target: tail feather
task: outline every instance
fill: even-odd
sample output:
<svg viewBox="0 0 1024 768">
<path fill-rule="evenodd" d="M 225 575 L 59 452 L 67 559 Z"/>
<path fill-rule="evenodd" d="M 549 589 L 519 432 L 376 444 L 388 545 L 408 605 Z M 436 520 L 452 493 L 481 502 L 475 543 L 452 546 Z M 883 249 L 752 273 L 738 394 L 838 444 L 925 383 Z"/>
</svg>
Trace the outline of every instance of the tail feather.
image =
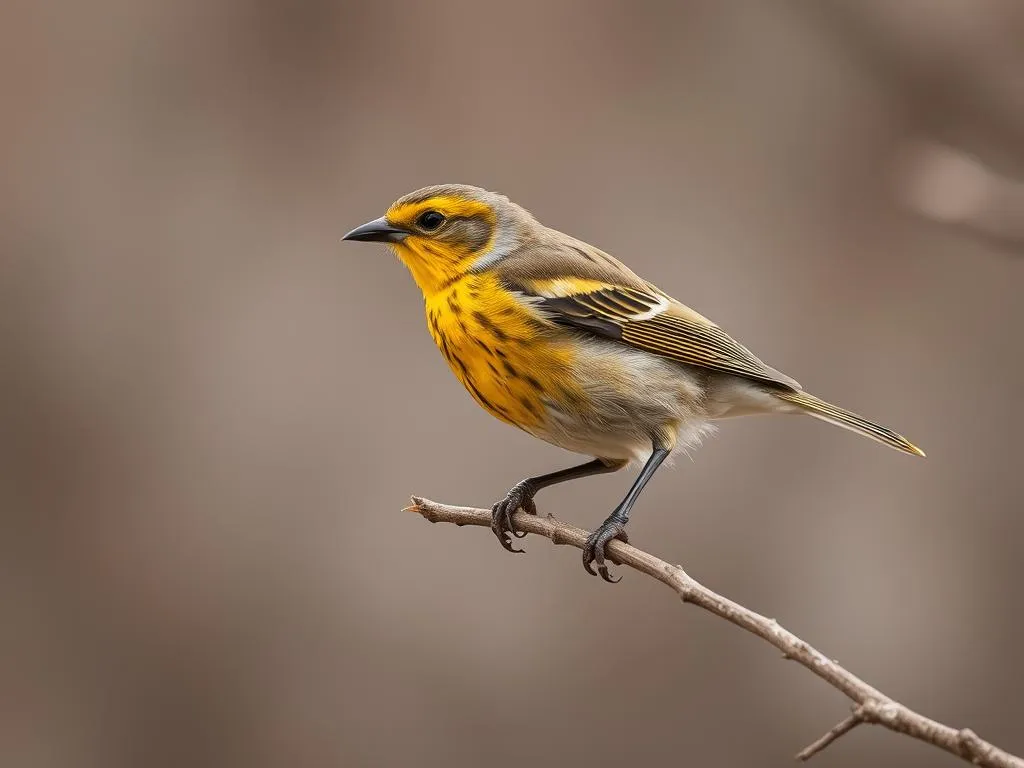
<svg viewBox="0 0 1024 768">
<path fill-rule="evenodd" d="M 775 393 L 778 398 L 797 406 L 814 417 L 849 430 L 906 453 L 923 457 L 925 453 L 901 435 L 889 429 L 802 391 Z"/>
</svg>

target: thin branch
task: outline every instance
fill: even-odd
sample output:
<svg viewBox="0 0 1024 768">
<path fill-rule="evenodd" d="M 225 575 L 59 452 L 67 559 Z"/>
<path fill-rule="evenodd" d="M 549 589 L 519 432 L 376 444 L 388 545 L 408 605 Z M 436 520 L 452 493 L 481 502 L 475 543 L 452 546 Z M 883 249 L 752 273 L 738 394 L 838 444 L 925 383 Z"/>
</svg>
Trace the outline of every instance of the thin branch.
<svg viewBox="0 0 1024 768">
<path fill-rule="evenodd" d="M 797 760 L 805 761 L 826 748 L 833 742 L 866 721 L 858 706 L 852 714 L 843 720 L 821 737 L 796 755 Z"/>
<path fill-rule="evenodd" d="M 645 574 L 672 588 L 684 603 L 692 603 L 758 636 L 847 696 L 855 706 L 852 714 L 799 754 L 798 758 L 806 760 L 862 723 L 875 724 L 933 745 L 975 764 L 988 768 L 1024 768 L 1024 760 L 1008 753 L 981 739 L 969 729 L 958 730 L 921 715 L 889 697 L 857 677 L 770 618 L 765 617 L 718 594 L 693 579 L 679 565 L 672 565 L 644 551 L 615 539 L 608 545 L 607 554 L 616 562 Z M 557 545 L 569 545 L 582 549 L 588 533 L 549 516 L 532 516 L 519 511 L 513 517 L 517 530 L 546 537 Z M 421 515 L 429 521 L 489 527 L 491 523 L 491 511 L 475 508 L 448 506 L 413 496 L 413 505 L 408 509 Z"/>
</svg>

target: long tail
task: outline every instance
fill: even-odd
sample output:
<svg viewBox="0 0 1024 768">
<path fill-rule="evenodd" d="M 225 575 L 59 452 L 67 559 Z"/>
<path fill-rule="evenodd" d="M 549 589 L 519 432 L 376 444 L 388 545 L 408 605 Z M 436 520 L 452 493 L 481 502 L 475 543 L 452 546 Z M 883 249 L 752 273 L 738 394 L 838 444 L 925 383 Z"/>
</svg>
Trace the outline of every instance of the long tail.
<svg viewBox="0 0 1024 768">
<path fill-rule="evenodd" d="M 925 453 L 901 435 L 887 428 L 866 419 L 856 414 L 831 404 L 803 391 L 795 392 L 775 392 L 778 398 L 797 406 L 812 416 L 835 425 L 852 431 L 903 452 L 914 455 L 924 457 Z"/>
</svg>

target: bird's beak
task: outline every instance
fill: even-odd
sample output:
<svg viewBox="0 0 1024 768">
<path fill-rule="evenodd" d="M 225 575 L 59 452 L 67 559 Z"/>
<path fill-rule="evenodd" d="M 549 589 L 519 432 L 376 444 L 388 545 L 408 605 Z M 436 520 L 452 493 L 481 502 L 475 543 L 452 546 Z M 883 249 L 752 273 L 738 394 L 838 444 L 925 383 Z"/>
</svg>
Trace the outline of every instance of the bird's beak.
<svg viewBox="0 0 1024 768">
<path fill-rule="evenodd" d="M 381 242 L 402 242 L 410 233 L 403 229 L 395 227 L 388 223 L 384 216 L 366 223 L 352 230 L 345 235 L 341 240 Z"/>
</svg>

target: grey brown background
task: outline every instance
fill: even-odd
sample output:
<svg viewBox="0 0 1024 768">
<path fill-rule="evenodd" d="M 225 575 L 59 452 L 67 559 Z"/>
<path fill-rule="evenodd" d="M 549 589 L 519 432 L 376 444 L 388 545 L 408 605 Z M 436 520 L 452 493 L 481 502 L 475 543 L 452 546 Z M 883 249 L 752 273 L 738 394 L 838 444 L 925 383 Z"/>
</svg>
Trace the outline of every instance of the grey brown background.
<svg viewBox="0 0 1024 768">
<path fill-rule="evenodd" d="M 400 510 L 412 492 L 455 503 L 487 505 L 517 479 L 576 460 L 487 417 L 456 384 L 425 333 L 420 296 L 386 249 L 337 242 L 347 229 L 380 214 L 394 197 L 424 184 L 457 180 L 499 189 L 548 222 L 615 253 L 818 393 L 900 429 L 930 453 L 918 462 L 810 420 L 754 419 L 726 424 L 716 440 L 654 481 L 637 509 L 632 538 L 724 593 L 779 620 L 884 690 L 927 713 L 1024 753 L 1021 459 L 1024 264 L 1011 247 L 934 225 L 900 204 L 900 153 L 923 137 L 958 143 L 1013 176 L 1022 170 L 1020 113 L 963 74 L 980 61 L 1013 75 L 1024 19 L 1010 2 L 677 2 L 378 3 L 164 0 L 40 3 L 18 0 L 3 13 L 0 142 L 0 520 L 0 751 L 7 766 L 431 766 L 790 765 L 791 755 L 847 712 L 843 698 L 769 648 L 631 572 L 614 588 L 584 575 L 577 554 L 531 538 L 526 556 L 506 556 L 487 531 L 432 526 Z M 862 729 L 817 758 L 819 766 L 954 766 L 955 759 L 886 732 Z M 618 501 L 631 478 L 616 474 L 547 491 L 542 508 L 591 527 Z"/>
</svg>

